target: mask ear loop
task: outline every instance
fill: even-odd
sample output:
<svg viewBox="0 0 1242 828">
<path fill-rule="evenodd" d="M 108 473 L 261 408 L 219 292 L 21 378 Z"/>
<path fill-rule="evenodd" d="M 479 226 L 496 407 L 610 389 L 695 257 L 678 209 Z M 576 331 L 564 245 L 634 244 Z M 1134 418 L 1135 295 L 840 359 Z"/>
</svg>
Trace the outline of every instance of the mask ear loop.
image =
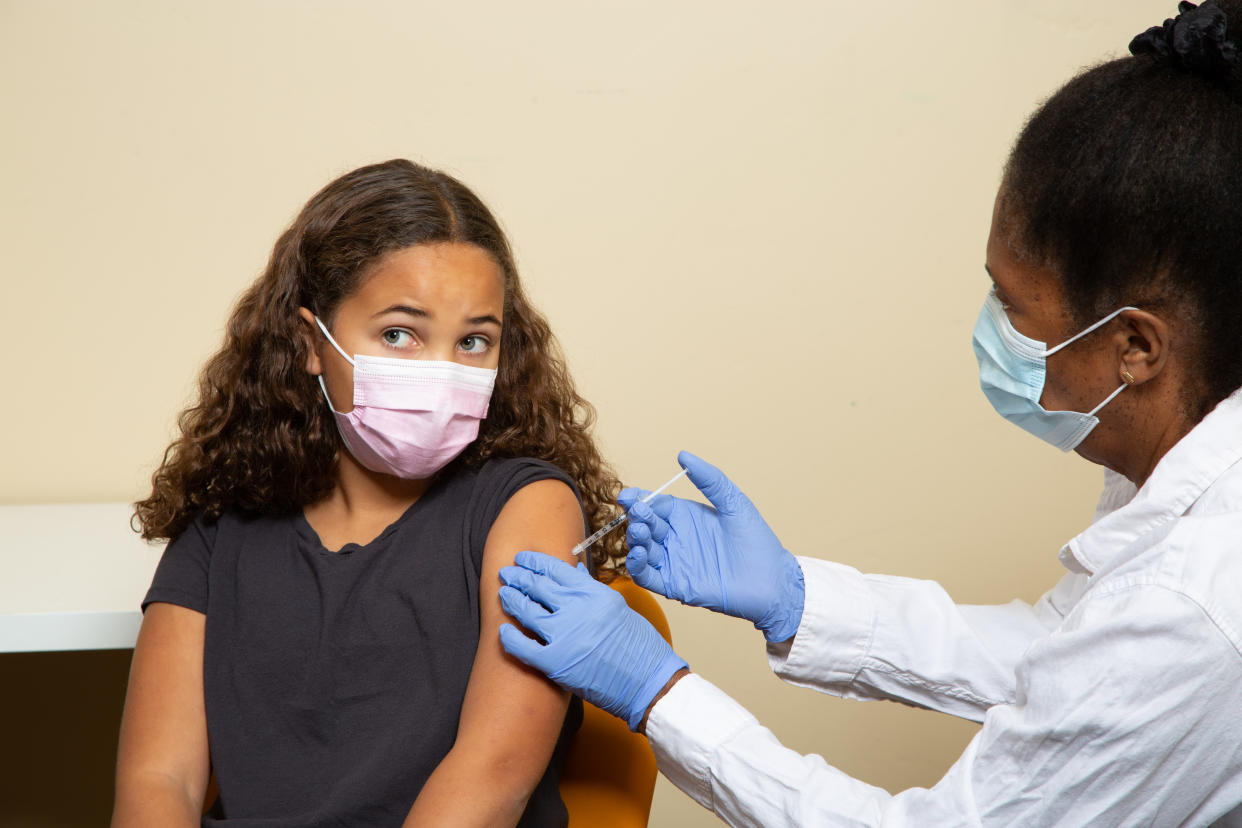
<svg viewBox="0 0 1242 828">
<path fill-rule="evenodd" d="M 315 322 L 324 334 L 327 339 L 334 348 L 351 366 L 355 365 L 354 360 L 346 354 L 331 335 L 318 316 L 315 316 Z"/>
<path fill-rule="evenodd" d="M 352 366 L 356 365 L 354 360 L 344 352 L 329 332 L 317 315 L 314 317 L 316 323 L 332 346 Z M 340 413 L 333 407 L 325 386 L 322 373 L 316 376 L 322 393 L 331 411 L 335 414 Z"/>
<path fill-rule="evenodd" d="M 1127 310 L 1139 310 L 1133 306 L 1125 306 L 1114 311 L 1069 339 L 1054 347 L 1045 351 L 1045 358 L 1053 354 L 1104 325 L 1122 313 Z M 1102 402 L 1089 412 L 1087 416 L 1093 417 L 1109 403 L 1128 387 L 1128 383 L 1123 383 Z"/>
<path fill-rule="evenodd" d="M 1086 415 L 1094 418 L 1099 411 L 1114 399 L 1130 385 L 1123 383 L 1102 402 Z"/>
<path fill-rule="evenodd" d="M 1049 356 L 1059 351 L 1074 342 L 1099 328 L 1113 319 L 1123 312 L 1129 310 L 1138 310 L 1138 308 L 1131 306 L 1126 306 L 1116 310 L 1067 340 L 1052 348 L 1048 349 L 1043 353 L 1045 357 Z"/>
</svg>

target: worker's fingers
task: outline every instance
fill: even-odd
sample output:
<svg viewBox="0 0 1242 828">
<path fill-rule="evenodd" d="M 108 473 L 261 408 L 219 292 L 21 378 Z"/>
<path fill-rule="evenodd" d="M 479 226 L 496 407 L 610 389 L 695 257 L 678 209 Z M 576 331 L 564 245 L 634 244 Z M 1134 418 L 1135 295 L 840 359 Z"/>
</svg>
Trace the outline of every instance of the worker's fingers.
<svg viewBox="0 0 1242 828">
<path fill-rule="evenodd" d="M 620 492 L 617 498 L 617 503 L 627 510 L 635 503 L 647 495 L 650 491 L 637 487 L 627 487 Z"/>
<path fill-rule="evenodd" d="M 555 557 L 539 552 L 525 550 L 519 552 L 515 557 L 515 564 L 519 567 L 547 576 L 552 582 L 567 586 L 581 584 L 583 573 L 588 581 L 592 579 L 582 566 L 581 570 Z"/>
<path fill-rule="evenodd" d="M 655 561 L 649 556 L 649 550 L 645 547 L 633 547 L 626 559 L 626 568 L 632 580 L 642 588 L 668 597 L 667 589 L 663 574 L 657 566 L 653 565 Z"/>
<path fill-rule="evenodd" d="M 687 451 L 681 451 L 678 456 L 678 463 L 687 470 L 689 478 L 719 512 L 725 515 L 739 514 L 749 504 L 749 500 L 724 473 L 717 468 Z"/>
<path fill-rule="evenodd" d="M 652 539 L 658 543 L 663 543 L 668 534 L 669 528 L 668 523 L 653 512 L 649 504 L 638 502 L 633 505 L 629 512 L 632 520 L 636 520 L 647 525 L 651 533 Z"/>
<path fill-rule="evenodd" d="M 651 589 L 648 583 L 659 575 L 658 567 L 648 547 L 639 546 L 631 549 L 626 559 L 626 569 L 631 578 L 637 583 L 645 588 Z"/>
<path fill-rule="evenodd" d="M 648 549 L 644 546 L 632 546 L 630 549 L 626 559 L 626 569 L 632 579 L 636 579 L 637 574 L 648 568 Z"/>
<path fill-rule="evenodd" d="M 506 652 L 523 662 L 544 672 L 543 660 L 544 646 L 526 636 L 510 623 L 504 623 L 499 629 L 499 634 L 502 646 Z"/>
<path fill-rule="evenodd" d="M 506 585 L 500 588 L 499 595 L 502 608 L 506 614 L 537 635 L 545 642 L 549 641 L 549 626 L 547 622 L 551 615 L 547 608 L 528 596 L 518 588 Z"/>
<path fill-rule="evenodd" d="M 543 605 L 549 612 L 555 612 L 563 606 L 565 599 L 564 588 L 545 575 L 520 567 L 512 566 L 500 568 L 500 578 L 504 584 L 522 592 L 528 597 Z"/>
<path fill-rule="evenodd" d="M 627 524 L 626 535 L 627 546 L 631 548 L 636 546 L 643 547 L 649 544 L 652 539 L 650 527 L 646 524 L 638 521 L 634 521 Z"/>
<path fill-rule="evenodd" d="M 677 499 L 670 495 L 662 494 L 647 502 L 654 514 L 665 521 L 669 521 Z"/>
</svg>

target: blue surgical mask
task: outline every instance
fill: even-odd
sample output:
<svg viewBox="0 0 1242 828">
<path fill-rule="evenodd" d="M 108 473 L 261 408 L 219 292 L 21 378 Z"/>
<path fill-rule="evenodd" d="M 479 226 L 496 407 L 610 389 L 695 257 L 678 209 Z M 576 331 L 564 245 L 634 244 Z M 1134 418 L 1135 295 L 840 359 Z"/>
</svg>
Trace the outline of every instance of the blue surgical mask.
<svg viewBox="0 0 1242 828">
<path fill-rule="evenodd" d="M 1066 452 L 1075 449 L 1099 423 L 1096 414 L 1127 387 L 1124 383 L 1088 413 L 1045 410 L 1040 403 L 1045 382 L 1047 357 L 1099 328 L 1125 310 L 1136 310 L 1129 306 L 1118 309 L 1069 339 L 1052 348 L 1046 348 L 1046 344 L 1023 335 L 1014 328 L 993 289 L 986 299 L 973 333 L 973 346 L 979 364 L 981 387 L 996 411 L 1006 419 L 1037 437 Z"/>
</svg>

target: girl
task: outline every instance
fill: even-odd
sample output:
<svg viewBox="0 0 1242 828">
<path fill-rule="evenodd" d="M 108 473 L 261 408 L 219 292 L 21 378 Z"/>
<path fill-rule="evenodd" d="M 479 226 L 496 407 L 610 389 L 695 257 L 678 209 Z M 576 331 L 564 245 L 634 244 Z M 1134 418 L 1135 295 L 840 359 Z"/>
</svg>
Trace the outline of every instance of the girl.
<svg viewBox="0 0 1242 828">
<path fill-rule="evenodd" d="M 113 824 L 277 826 L 348 825 L 565 825 L 556 783 L 566 744 L 582 714 L 559 689 L 504 654 L 495 635 L 503 617 L 496 595 L 497 572 L 521 549 L 536 548 L 565 559 L 590 522 L 605 517 L 619 484 L 588 436 L 593 411 L 576 393 L 545 322 L 523 295 L 508 242 L 487 207 L 456 179 L 402 159 L 354 170 L 315 195 L 275 246 L 269 266 L 234 309 L 223 346 L 202 372 L 198 402 L 180 417 L 181 436 L 171 445 L 136 516 L 145 539 L 171 539 L 146 598 L 122 725 Z M 613 567 L 618 540 L 594 553 L 596 566 Z M 211 773 L 220 795 L 200 818 Z"/>
</svg>

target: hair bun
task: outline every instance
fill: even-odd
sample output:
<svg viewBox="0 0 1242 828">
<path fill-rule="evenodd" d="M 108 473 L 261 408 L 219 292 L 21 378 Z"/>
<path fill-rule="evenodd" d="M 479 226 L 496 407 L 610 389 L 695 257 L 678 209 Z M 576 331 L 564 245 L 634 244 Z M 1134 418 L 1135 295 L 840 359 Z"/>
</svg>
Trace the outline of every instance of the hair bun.
<svg viewBox="0 0 1242 828">
<path fill-rule="evenodd" d="M 1178 17 L 1165 20 L 1162 26 L 1152 27 L 1132 40 L 1128 48 L 1133 55 L 1150 54 L 1162 61 L 1215 80 L 1230 81 L 1239 64 L 1239 47 L 1227 34 L 1228 17 L 1214 0 L 1206 0 L 1199 6 L 1184 0 L 1178 4 Z"/>
</svg>

